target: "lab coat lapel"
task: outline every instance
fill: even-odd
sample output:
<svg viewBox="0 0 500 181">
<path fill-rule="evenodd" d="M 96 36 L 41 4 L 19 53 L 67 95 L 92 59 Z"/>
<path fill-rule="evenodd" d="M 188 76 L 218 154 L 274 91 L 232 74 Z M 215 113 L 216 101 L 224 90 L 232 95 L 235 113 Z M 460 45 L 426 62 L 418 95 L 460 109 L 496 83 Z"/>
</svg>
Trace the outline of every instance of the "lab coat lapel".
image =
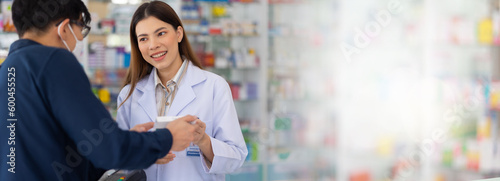
<svg viewBox="0 0 500 181">
<path fill-rule="evenodd" d="M 171 107 L 168 113 L 169 116 L 185 116 L 183 115 L 178 115 L 181 111 L 193 101 L 196 97 L 195 91 L 193 90 L 193 86 L 194 86 L 205 80 L 206 80 L 206 76 L 204 74 L 202 70 L 195 66 L 190 62 L 189 63 L 187 68 L 186 75 L 182 78 L 181 82 L 182 81 L 181 85 L 177 91 Z"/>
<path fill-rule="evenodd" d="M 151 73 L 146 81 L 140 81 L 135 88 L 142 92 L 142 94 L 138 100 L 138 103 L 143 109 L 147 114 L 151 121 L 154 122 L 158 114 L 157 112 L 156 105 L 154 87 L 154 77 L 153 73 Z"/>
</svg>

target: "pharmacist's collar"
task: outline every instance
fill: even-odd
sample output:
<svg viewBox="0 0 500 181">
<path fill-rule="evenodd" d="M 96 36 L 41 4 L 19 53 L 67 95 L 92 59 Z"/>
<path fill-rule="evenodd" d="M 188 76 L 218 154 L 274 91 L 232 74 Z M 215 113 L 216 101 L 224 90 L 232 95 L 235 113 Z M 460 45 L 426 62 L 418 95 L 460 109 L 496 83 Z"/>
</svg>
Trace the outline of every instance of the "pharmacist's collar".
<svg viewBox="0 0 500 181">
<path fill-rule="evenodd" d="M 183 79 L 185 80 L 185 84 L 192 86 L 196 85 L 206 80 L 207 76 L 206 78 L 205 72 L 198 67 L 194 65 L 191 61 L 189 61 L 187 67 L 188 65 L 187 69 L 186 74 Z"/>
<path fill-rule="evenodd" d="M 154 71 L 155 67 L 154 66 L 152 70 L 149 74 L 149 75 L 142 79 L 137 83 L 136 88 L 137 89 L 143 92 L 150 90 L 152 90 L 152 88 L 150 88 L 154 86 Z"/>
<path fill-rule="evenodd" d="M 182 75 L 184 72 L 188 61 L 187 59 L 183 59 L 183 63 L 182 63 L 180 68 L 179 68 L 174 76 L 171 80 L 177 84 L 178 86 L 181 79 Z M 155 88 L 159 85 L 165 88 L 169 85 L 164 85 L 163 82 L 162 83 L 158 74 L 158 69 L 154 68 L 153 67 L 152 73 L 154 76 L 154 86 Z M 169 79 L 168 81 L 164 81 L 166 82 L 170 81 Z"/>
<path fill-rule="evenodd" d="M 186 73 L 182 79 L 187 82 L 181 84 L 187 84 L 185 85 L 193 86 L 206 80 L 206 77 L 205 72 L 196 66 L 190 61 L 188 61 Z M 154 82 L 154 77 L 155 75 L 153 70 L 152 70 L 150 74 L 145 78 L 144 78 L 137 83 L 136 88 L 137 89 L 143 92 L 154 90 L 155 86 Z"/>
</svg>

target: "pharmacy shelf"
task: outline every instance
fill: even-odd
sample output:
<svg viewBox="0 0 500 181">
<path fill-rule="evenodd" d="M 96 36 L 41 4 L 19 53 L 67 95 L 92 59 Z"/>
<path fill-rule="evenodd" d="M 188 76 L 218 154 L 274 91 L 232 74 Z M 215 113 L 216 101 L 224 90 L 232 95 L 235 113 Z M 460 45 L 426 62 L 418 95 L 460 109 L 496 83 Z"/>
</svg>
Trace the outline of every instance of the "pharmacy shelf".
<svg viewBox="0 0 500 181">
<path fill-rule="evenodd" d="M 265 64 L 267 57 L 267 19 L 266 15 L 267 9 L 267 1 L 243 1 L 239 2 L 233 1 L 229 2 L 215 1 L 192 1 L 172 0 L 167 3 L 179 5 L 178 13 L 182 21 L 186 32 L 194 51 L 204 66 L 206 70 L 219 74 L 227 80 L 231 87 L 232 91 L 236 91 L 242 87 L 256 85 L 256 96 L 247 97 L 235 97 L 234 101 L 246 140 L 251 142 L 249 150 L 254 150 L 242 168 L 236 173 L 227 176 L 228 180 L 236 178 L 256 178 L 251 180 L 261 180 L 266 177 L 266 145 L 256 145 L 257 141 L 251 141 L 252 137 L 258 136 L 263 126 L 267 124 L 266 104 L 267 96 L 266 90 L 267 82 L 267 68 Z M 108 92 L 111 99 L 116 95 L 116 91 L 121 85 L 123 77 L 121 68 L 110 66 L 98 67 L 114 63 L 106 60 L 102 62 L 92 60 L 86 66 L 96 90 L 96 95 L 102 94 L 107 96 Z M 129 35 L 121 33 L 90 34 L 88 39 L 91 46 L 107 50 L 114 47 L 124 47 L 127 52 Z M 89 6 L 89 11 L 100 11 L 105 14 L 94 15 L 105 21 L 112 21 L 112 12 L 118 8 L 129 8 L 128 6 L 112 5 L 102 2 L 90 1 Z M 254 63 L 235 61 L 243 52 L 244 58 L 251 57 L 244 54 L 246 50 L 254 52 L 258 62 Z M 249 25 L 258 24 L 247 29 L 242 26 L 240 30 L 247 33 L 238 33 L 234 31 L 225 31 L 223 24 L 230 25 L 243 25 Z M 214 7 L 221 11 L 235 9 L 235 11 L 227 11 L 228 14 L 222 17 L 209 17 Z M 210 23 L 214 31 L 210 33 L 198 31 L 204 23 Z M 231 57 L 217 58 L 220 49 L 224 49 L 224 53 L 231 53 Z M 106 52 L 101 51 L 89 57 L 103 57 Z M 114 106 L 113 100 L 112 100 L 105 105 Z M 203 12 L 192 8 L 205 8 Z M 222 65 L 214 60 L 225 61 Z M 101 44 L 94 44 L 94 42 L 104 42 Z M 253 144 L 260 148 L 252 148 Z M 107 91 L 102 93 L 101 88 Z M 112 113 L 116 110 L 109 109 Z M 238 95 L 233 92 L 233 96 Z"/>
</svg>

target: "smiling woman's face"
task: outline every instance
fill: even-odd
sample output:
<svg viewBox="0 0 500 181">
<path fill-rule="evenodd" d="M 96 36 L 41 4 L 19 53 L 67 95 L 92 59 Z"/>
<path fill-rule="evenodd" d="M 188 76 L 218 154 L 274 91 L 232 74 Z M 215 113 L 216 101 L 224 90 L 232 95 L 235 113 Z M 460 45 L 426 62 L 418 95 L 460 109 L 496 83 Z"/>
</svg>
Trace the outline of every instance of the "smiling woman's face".
<svg viewBox="0 0 500 181">
<path fill-rule="evenodd" d="M 136 29 L 137 38 L 138 42 L 138 46 L 143 58 L 150 64 L 160 70 L 166 71 L 173 70 L 177 69 L 182 64 L 182 60 L 179 53 L 178 44 L 182 39 L 183 33 L 182 27 L 175 28 L 171 25 L 156 18 L 156 17 L 151 16 L 142 20 L 137 24 Z"/>
</svg>

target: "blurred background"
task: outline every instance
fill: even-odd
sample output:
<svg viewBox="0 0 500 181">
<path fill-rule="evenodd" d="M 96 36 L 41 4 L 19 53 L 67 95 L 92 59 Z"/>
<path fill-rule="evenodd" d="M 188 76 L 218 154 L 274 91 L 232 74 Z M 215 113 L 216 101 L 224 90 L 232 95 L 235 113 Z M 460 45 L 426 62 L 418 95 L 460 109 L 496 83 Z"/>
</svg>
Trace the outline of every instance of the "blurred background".
<svg viewBox="0 0 500 181">
<path fill-rule="evenodd" d="M 315 180 L 370 181 L 405 180 L 414 181 L 458 181 L 500 177 L 500 139 L 498 115 L 500 111 L 500 0 L 188 0 L 163 0 L 173 7 L 181 18 L 191 44 L 206 69 L 224 77 L 230 85 L 249 153 L 245 163 L 237 172 L 226 176 L 226 180 Z M 106 106 L 112 115 L 116 115 L 116 97 L 130 61 L 130 46 L 128 34 L 131 16 L 142 0 L 84 0 L 92 14 L 91 33 L 85 41 L 87 47 L 81 54 L 80 60 L 92 83 L 94 92 Z M 10 44 L 18 38 L 12 25 L 10 9 L 11 1 L 1 0 L 0 31 L 0 64 L 6 58 Z"/>
</svg>

